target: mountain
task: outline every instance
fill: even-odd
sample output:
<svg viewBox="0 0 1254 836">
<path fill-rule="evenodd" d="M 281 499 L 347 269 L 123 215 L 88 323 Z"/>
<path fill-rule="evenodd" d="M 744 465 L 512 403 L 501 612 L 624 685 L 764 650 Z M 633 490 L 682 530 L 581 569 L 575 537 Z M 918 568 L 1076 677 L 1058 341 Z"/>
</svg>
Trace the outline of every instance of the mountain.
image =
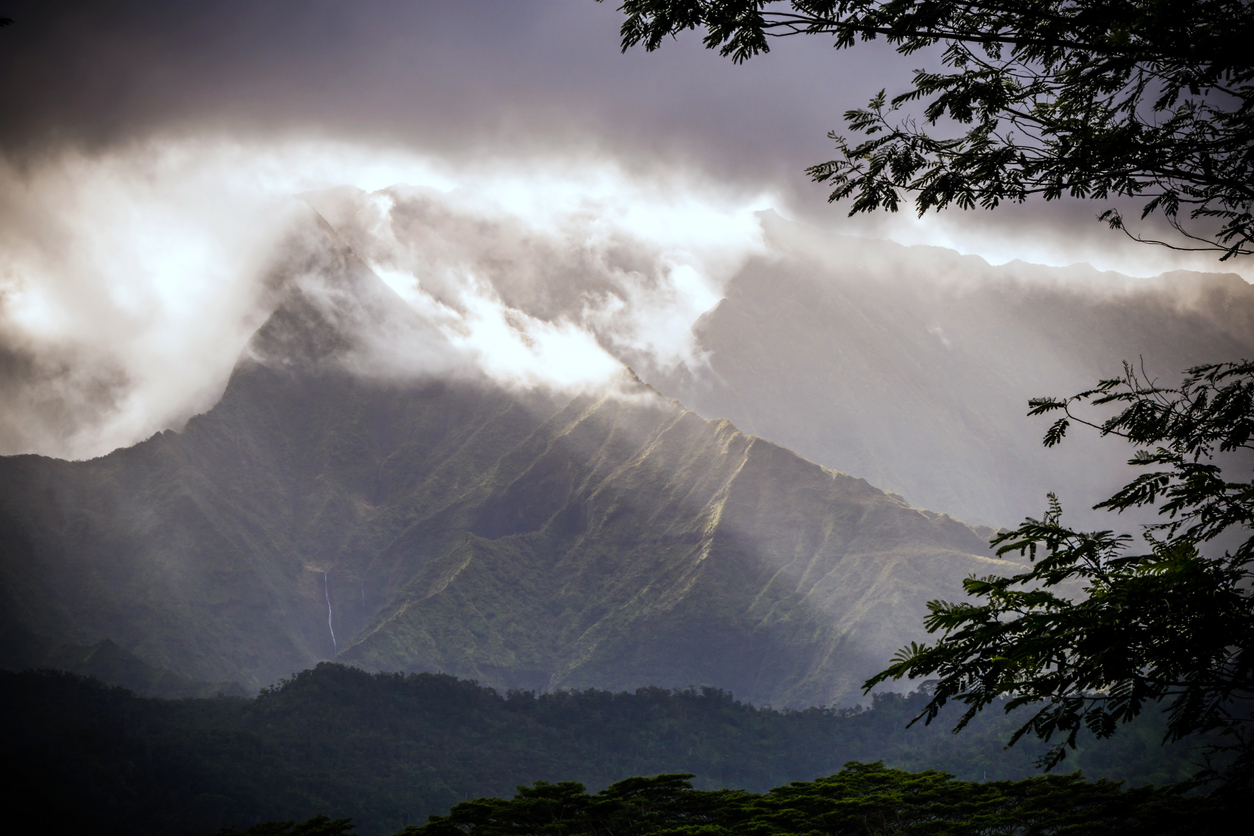
<svg viewBox="0 0 1254 836">
<path fill-rule="evenodd" d="M 1126 446 L 1076 428 L 1062 446 L 1046 450 L 1040 442 L 1048 420 L 1025 418 L 1029 397 L 1070 395 L 1120 373 L 1125 359 L 1162 383 L 1173 386 L 1187 367 L 1254 356 L 1254 288 L 1235 274 L 1168 273 L 1153 279 L 1135 279 L 1086 267 L 1052 268 L 1014 262 L 999 266 L 948 250 L 817 234 L 770 213 L 761 214 L 771 254 L 751 261 L 731 280 L 720 303 L 695 325 L 698 346 L 707 359 L 709 373 L 650 372 L 648 382 L 704 415 L 727 417 L 746 432 L 767 438 L 825 466 L 854 473 L 921 506 L 940 509 L 966 520 L 1002 527 L 1044 512 L 1046 492 L 1057 491 L 1070 519 L 1106 528 L 1122 523 L 1088 509 L 1131 479 Z"/>
<path fill-rule="evenodd" d="M 0 459 L 0 616 L 28 632 L 84 646 L 108 639 L 148 664 L 206 681 L 238 680 L 253 690 L 330 657 L 371 669 L 446 672 L 504 689 L 714 685 L 753 703 L 797 706 L 855 701 L 861 681 L 919 633 L 926 599 L 961 596 L 961 579 L 1005 568 L 987 555 L 988 534 L 940 514 L 921 511 L 853 476 L 829 470 L 721 420 L 706 420 L 627 375 L 618 388 L 573 396 L 509 390 L 465 373 L 434 376 L 414 369 L 439 367 L 438 347 L 420 363 L 396 346 L 434 346 L 425 324 L 324 227 L 286 276 L 286 298 L 252 340 L 216 406 L 185 426 L 91 461 L 71 462 L 26 455 Z"/>
</svg>

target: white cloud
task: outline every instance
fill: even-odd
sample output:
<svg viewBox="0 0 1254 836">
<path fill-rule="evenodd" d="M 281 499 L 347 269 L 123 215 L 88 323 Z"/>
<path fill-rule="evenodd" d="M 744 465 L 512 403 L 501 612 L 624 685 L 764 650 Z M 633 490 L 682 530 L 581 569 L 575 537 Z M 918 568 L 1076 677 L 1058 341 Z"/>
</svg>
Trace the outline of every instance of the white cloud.
<svg viewBox="0 0 1254 836">
<path fill-rule="evenodd" d="M 489 378 L 514 385 L 582 388 L 620 374 L 620 358 L 636 364 L 699 365 L 689 329 L 745 258 L 764 247 L 755 211 L 769 204 L 769 197 L 743 195 L 670 171 L 629 174 L 611 162 L 590 158 L 574 164 L 542 160 L 493 160 L 457 167 L 403 149 L 304 140 L 251 144 L 229 139 L 199 138 L 142 143 L 96 156 L 72 152 L 24 170 L 0 167 L 0 365 L 5 405 L 0 412 L 0 454 L 35 452 L 68 457 L 96 456 L 182 422 L 216 400 L 243 346 L 275 301 L 267 282 L 290 231 L 308 213 L 296 194 L 321 192 L 310 200 L 388 285 L 445 341 L 443 346 L 387 351 L 375 340 L 378 358 L 394 357 L 398 373 L 447 373 L 448 350 Z M 401 356 L 436 360 L 404 363 Z"/>
</svg>

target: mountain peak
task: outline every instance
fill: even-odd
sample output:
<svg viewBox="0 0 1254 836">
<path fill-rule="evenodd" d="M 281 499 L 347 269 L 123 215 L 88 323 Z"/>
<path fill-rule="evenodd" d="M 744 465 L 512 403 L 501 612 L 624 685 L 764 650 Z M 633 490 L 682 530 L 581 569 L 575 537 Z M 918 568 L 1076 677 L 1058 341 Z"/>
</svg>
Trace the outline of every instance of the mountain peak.
<svg viewBox="0 0 1254 836">
<path fill-rule="evenodd" d="M 278 368 L 310 370 L 336 364 L 360 363 L 382 339 L 406 332 L 412 338 L 439 336 L 344 243 L 320 215 L 317 220 L 290 240 L 273 282 L 280 288 L 280 301 L 274 311 L 249 342 L 241 357 L 240 364 L 261 363 Z"/>
</svg>

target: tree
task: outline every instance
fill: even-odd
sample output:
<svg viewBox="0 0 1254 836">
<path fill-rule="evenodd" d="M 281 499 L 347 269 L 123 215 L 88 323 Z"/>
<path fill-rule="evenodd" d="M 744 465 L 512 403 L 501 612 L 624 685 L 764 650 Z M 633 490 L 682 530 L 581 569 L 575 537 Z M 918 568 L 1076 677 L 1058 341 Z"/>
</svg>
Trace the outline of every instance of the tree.
<svg viewBox="0 0 1254 836">
<path fill-rule="evenodd" d="M 1244 786 L 1254 773 L 1251 701 L 1254 696 L 1254 479 L 1229 481 L 1215 459 L 1245 471 L 1254 452 L 1254 361 L 1191 368 L 1179 388 L 1158 387 L 1125 364 L 1125 374 L 1066 399 L 1043 398 L 1031 401 L 1031 414 L 1064 413 L 1044 435 L 1047 447 L 1061 442 L 1073 421 L 1122 438 L 1138 447 L 1130 463 L 1148 469 L 1098 507 L 1118 511 L 1154 505 L 1165 519 L 1144 531 L 1145 549 L 1133 552 L 1131 537 L 1106 531 L 1078 532 L 1062 526 L 1060 505 L 1054 497 L 1043 520 L 1030 520 L 993 540 L 999 555 L 1015 552 L 1030 558 L 1030 569 L 1007 577 L 968 578 L 963 587 L 983 603 L 930 601 L 927 630 L 944 634 L 934 646 L 914 644 L 900 652 L 893 665 L 866 682 L 867 689 L 890 678 L 940 676 L 920 718 L 930 722 L 950 699 L 967 705 L 957 730 L 1000 695 L 1013 694 L 1006 711 L 1030 704 L 1036 709 L 1011 739 L 1012 744 L 1029 731 L 1046 740 L 1062 735 L 1043 761 L 1048 768 L 1060 762 L 1083 728 L 1105 738 L 1152 703 L 1168 703 L 1167 739 L 1178 740 L 1195 733 L 1217 734 L 1206 747 L 1209 754 L 1229 753 L 1229 763 L 1204 772 Z M 1112 404 L 1122 408 L 1101 423 L 1081 416 L 1079 409 Z M 1064 594 L 1068 584 L 1082 584 L 1082 596 Z"/>
<path fill-rule="evenodd" d="M 705 29 L 704 44 L 739 62 L 770 50 L 770 38 L 803 34 L 829 36 L 839 50 L 882 37 L 906 55 L 941 46 L 944 71 L 916 70 L 912 88 L 889 99 L 883 90 L 865 108 L 845 113 L 848 129 L 862 137 L 853 141 L 833 132 L 837 157 L 807 169 L 814 180 L 831 185 L 830 201 L 852 199 L 850 214 L 900 207 L 903 192 L 913 194 L 917 213 L 954 206 L 991 208 L 1037 196 L 1045 199 L 1134 197 L 1145 199 L 1141 219 L 1158 213 L 1176 230 L 1170 240 L 1150 239 L 1130 230 L 1118 209 L 1107 209 L 1099 217 L 1138 240 L 1178 249 L 1219 251 L 1223 259 L 1254 252 L 1254 49 L 1254 5 L 1247 0 L 797 0 L 623 0 L 622 49 L 641 44 L 651 51 L 682 30 Z M 918 107 L 927 126 L 952 128 L 953 136 L 933 136 L 907 110 Z"/>
<path fill-rule="evenodd" d="M 660 835 L 729 836 L 736 834 L 915 834 L 1019 833 L 1118 834 L 1181 834 L 1194 832 L 1198 821 L 1218 820 L 1234 811 L 1214 798 L 1183 797 L 1169 789 L 1138 788 L 1125 791 L 1116 781 L 1085 782 L 1080 776 L 1039 776 L 1018 781 L 968 782 L 939 771 L 911 773 L 874 763 L 848 762 L 839 773 L 810 782 L 793 782 L 760 795 L 737 790 L 693 791 L 686 774 L 627 779 L 589 796 L 580 784 L 538 782 L 532 787 L 519 787 L 514 799 L 479 799 L 455 805 L 446 816 L 432 816 L 426 825 L 409 827 L 396 836 L 511 836 L 524 833 L 542 836 Z"/>
<path fill-rule="evenodd" d="M 1132 232 L 1116 208 L 1098 216 L 1138 241 L 1182 249 L 1215 251 L 1224 260 L 1254 252 L 1254 4 L 1247 0 L 694 0 L 623 0 L 622 49 L 642 45 L 650 51 L 685 30 L 705 30 L 704 44 L 739 62 L 770 50 L 770 38 L 810 34 L 830 37 L 840 50 L 882 37 L 906 55 L 938 49 L 943 70 L 916 70 L 912 88 L 889 99 L 884 91 L 844 118 L 856 141 L 832 132 L 838 156 L 807 170 L 815 180 L 831 186 L 830 200 L 851 200 L 850 213 L 899 209 L 906 192 L 920 214 L 949 207 L 993 209 L 1008 200 L 1143 198 L 1141 220 L 1158 214 L 1176 231 L 1169 241 Z M 1169 704 L 1169 740 L 1200 732 L 1221 735 L 1210 751 L 1229 750 L 1225 773 L 1234 783 L 1248 782 L 1254 767 L 1249 701 L 1254 698 L 1254 583 L 1254 481 L 1227 481 L 1219 465 L 1248 467 L 1254 412 L 1254 363 L 1244 361 L 1191 368 L 1179 388 L 1162 388 L 1133 370 L 1070 398 L 1033 400 L 1030 414 L 1065 413 L 1044 437 L 1047 447 L 1059 443 L 1073 421 L 1122 438 L 1138 447 L 1131 463 L 1151 469 L 1099 506 L 1113 511 L 1156 505 L 1166 521 L 1145 531 L 1146 548 L 1134 552 L 1130 536 L 1070 530 L 1053 496 L 1046 514 L 994 539 L 999 556 L 1018 551 L 1032 562 L 1012 577 L 970 578 L 964 585 L 977 602 L 930 602 L 927 629 L 943 634 L 935 644 L 906 647 L 866 688 L 892 678 L 940 675 L 930 702 L 920 717 L 930 722 L 950 699 L 967 704 L 958 729 L 999 695 L 1011 695 L 1008 708 L 1037 707 L 1011 742 L 1030 731 L 1049 741 L 1061 734 L 1044 763 L 1053 767 L 1085 728 L 1103 738 L 1154 702 Z M 1110 419 L 1085 418 L 1080 409 L 1122 406 Z"/>
</svg>

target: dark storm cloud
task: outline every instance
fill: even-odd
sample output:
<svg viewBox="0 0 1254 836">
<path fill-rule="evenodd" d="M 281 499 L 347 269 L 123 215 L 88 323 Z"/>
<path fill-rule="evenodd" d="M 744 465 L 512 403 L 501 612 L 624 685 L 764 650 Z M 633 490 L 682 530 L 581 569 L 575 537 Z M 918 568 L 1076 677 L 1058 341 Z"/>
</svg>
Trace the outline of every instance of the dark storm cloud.
<svg viewBox="0 0 1254 836">
<path fill-rule="evenodd" d="M 99 3 L 18 3 L 10 14 L 18 22 L 4 33 L 0 88 L 8 113 L 0 137 L 8 153 L 41 153 L 64 141 L 98 149 L 155 131 L 305 132 L 405 142 L 450 155 L 510 154 L 594 145 L 629 159 L 686 158 L 724 177 L 804 179 L 800 170 L 826 153 L 826 133 L 846 107 L 864 100 L 894 72 L 904 80 L 908 67 L 881 47 L 840 55 L 818 40 L 788 42 L 772 53 L 737 68 L 688 37 L 653 54 L 618 51 L 619 14 L 613 5 L 581 0 L 543 2 L 480 2 Z"/>
<path fill-rule="evenodd" d="M 730 185 L 757 190 L 767 185 L 784 199 L 792 213 L 853 233 L 946 245 L 1004 260 L 1020 257 L 1060 264 L 1086 260 L 1147 275 L 1177 266 L 1213 270 L 1213 257 L 1179 257 L 1135 245 L 1094 221 L 1106 204 L 1078 202 L 947 213 L 917 223 L 906 213 L 845 219 L 845 207 L 825 205 L 826 190 L 808 181 L 803 169 L 830 156 L 829 129 L 841 129 L 843 111 L 864 104 L 878 89 L 907 90 L 913 68 L 937 62 L 931 53 L 900 57 L 881 41 L 838 52 L 822 36 L 776 40 L 772 52 L 738 66 L 706 49 L 693 32 L 651 54 L 637 48 L 620 54 L 617 3 L 588 0 L 465 0 L 461 2 L 113 2 L 17 3 L 6 13 L 18 22 L 0 32 L 0 92 L 7 112 L 0 126 L 0 147 L 12 160 L 45 157 L 68 144 L 98 151 L 148 136 L 223 133 L 253 139 L 293 135 L 400 144 L 453 160 L 600 155 L 654 177 L 661 168 L 678 165 Z M 1139 215 L 1139 204 L 1121 206 L 1129 216 Z"/>
<path fill-rule="evenodd" d="M 347 142 L 359 159 L 374 147 L 403 148 L 459 166 L 490 164 L 505 172 L 541 157 L 549 169 L 610 162 L 629 176 L 658 180 L 680 170 L 753 195 L 765 186 L 821 198 L 805 184 L 802 168 L 824 152 L 830 114 L 840 110 L 850 89 L 863 99 L 880 80 L 873 72 L 833 72 L 828 48 L 816 41 L 737 68 L 688 39 L 653 55 L 619 52 L 617 9 L 587 0 L 543 2 L 107 2 L 15 3 L 2 12 L 17 21 L 0 35 L 0 292 L 0 351 L 24 361 L 0 363 L 0 385 L 7 393 L 0 453 L 35 450 L 64 455 L 92 454 L 151 432 L 207 405 L 257 316 L 252 278 L 263 273 L 265 244 L 280 234 L 250 202 L 274 201 L 276 195 L 258 188 L 257 154 L 285 155 L 292 140 Z M 179 251 L 211 254 L 215 269 L 183 264 Z M 205 374 L 167 373 L 199 362 Z M 230 161 L 232 142 L 243 147 L 238 165 Z M 230 177 L 247 169 L 246 184 Z"/>
</svg>

